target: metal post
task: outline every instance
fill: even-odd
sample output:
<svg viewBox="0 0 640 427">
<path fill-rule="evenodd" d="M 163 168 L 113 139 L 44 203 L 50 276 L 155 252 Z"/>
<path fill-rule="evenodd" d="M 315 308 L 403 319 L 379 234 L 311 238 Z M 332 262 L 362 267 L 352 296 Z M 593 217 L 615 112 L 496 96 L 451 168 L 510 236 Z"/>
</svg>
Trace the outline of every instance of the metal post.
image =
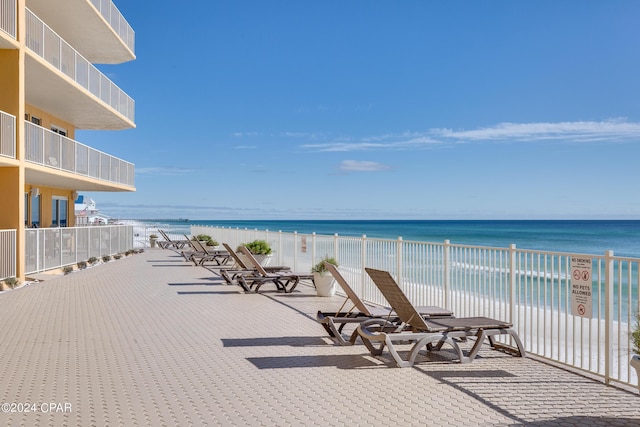
<svg viewBox="0 0 640 427">
<path fill-rule="evenodd" d="M 605 253 L 605 347 L 604 351 L 605 361 L 605 371 L 604 378 L 605 384 L 609 384 L 613 370 L 613 364 L 614 358 L 612 357 L 613 347 L 613 342 L 612 342 L 614 334 L 613 329 L 613 294 L 614 272 L 614 252 L 608 249 Z"/>
<path fill-rule="evenodd" d="M 516 318 L 516 306 L 515 302 L 516 298 L 516 245 L 512 243 L 509 247 L 509 284 L 510 288 L 509 305 L 510 308 L 509 313 L 509 322 L 514 323 L 514 319 Z"/>
<path fill-rule="evenodd" d="M 398 285 L 403 283 L 403 271 L 402 267 L 403 263 L 403 240 L 401 236 L 399 236 L 396 242 L 396 273 Z"/>
<path fill-rule="evenodd" d="M 444 308 L 450 308 L 450 283 L 451 279 L 450 258 L 450 240 L 445 240 L 443 248 L 443 276 L 444 286 Z"/>
</svg>

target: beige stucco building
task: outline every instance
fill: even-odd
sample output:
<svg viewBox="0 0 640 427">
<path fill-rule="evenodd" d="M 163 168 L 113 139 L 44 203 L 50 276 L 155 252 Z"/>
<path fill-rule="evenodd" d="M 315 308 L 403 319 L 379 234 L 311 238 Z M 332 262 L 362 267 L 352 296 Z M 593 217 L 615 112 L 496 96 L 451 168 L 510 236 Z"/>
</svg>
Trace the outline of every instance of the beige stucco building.
<svg viewBox="0 0 640 427">
<path fill-rule="evenodd" d="M 75 226 L 74 199 L 79 191 L 134 191 L 134 165 L 75 140 L 76 129 L 116 130 L 134 127 L 134 100 L 92 64 L 118 64 L 135 59 L 134 32 L 111 0 L 0 0 L 0 230 L 13 230 L 15 253 L 15 277 L 25 279 L 25 234 L 30 228 L 71 227 Z"/>
</svg>

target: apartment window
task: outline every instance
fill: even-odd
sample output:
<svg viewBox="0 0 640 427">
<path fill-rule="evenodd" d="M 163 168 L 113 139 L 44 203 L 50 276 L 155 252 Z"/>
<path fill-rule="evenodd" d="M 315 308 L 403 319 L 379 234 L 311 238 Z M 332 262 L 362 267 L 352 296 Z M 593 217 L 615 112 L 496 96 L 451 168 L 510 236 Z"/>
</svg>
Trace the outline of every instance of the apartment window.
<svg viewBox="0 0 640 427">
<path fill-rule="evenodd" d="M 52 124 L 51 129 L 53 132 L 63 136 L 67 136 L 67 131 L 64 129 L 53 125 Z"/>
<path fill-rule="evenodd" d="M 36 228 L 40 227 L 40 209 L 41 195 L 39 195 L 30 198 L 30 204 L 29 215 L 30 215 L 28 223 L 31 227 Z"/>
<path fill-rule="evenodd" d="M 24 223 L 25 227 L 29 227 L 30 226 L 29 215 L 29 193 L 25 191 L 24 196 Z"/>
<path fill-rule="evenodd" d="M 40 126 L 41 124 L 41 119 L 37 117 L 33 116 L 31 116 L 31 122 L 36 125 Z"/>
<path fill-rule="evenodd" d="M 68 223 L 67 219 L 68 217 L 68 199 L 61 197 L 54 197 L 52 200 L 52 222 L 51 227 L 67 227 Z"/>
</svg>

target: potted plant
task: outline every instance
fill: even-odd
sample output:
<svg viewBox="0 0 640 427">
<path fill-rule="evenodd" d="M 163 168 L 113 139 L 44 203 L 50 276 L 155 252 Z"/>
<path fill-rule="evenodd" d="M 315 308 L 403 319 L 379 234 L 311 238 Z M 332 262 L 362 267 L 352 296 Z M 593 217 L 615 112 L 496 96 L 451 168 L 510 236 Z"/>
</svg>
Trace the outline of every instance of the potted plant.
<svg viewBox="0 0 640 427">
<path fill-rule="evenodd" d="M 314 282 L 318 296 L 329 297 L 335 295 L 336 291 L 335 280 L 325 266 L 324 262 L 326 262 L 338 266 L 336 259 L 325 256 L 324 258 L 312 267 L 311 271 L 314 276 Z"/>
<path fill-rule="evenodd" d="M 640 311 L 636 316 L 634 329 L 631 334 L 631 342 L 633 346 L 633 355 L 630 361 L 630 365 L 635 369 L 638 381 L 638 387 L 640 391 Z"/>
<path fill-rule="evenodd" d="M 156 242 L 158 238 L 158 235 L 154 234 L 152 234 L 149 236 L 150 242 L 150 247 L 156 247 Z"/>
<path fill-rule="evenodd" d="M 244 243 L 240 246 L 245 246 L 253 255 L 256 260 L 263 266 L 267 266 L 271 258 L 272 250 L 270 245 L 267 241 L 263 240 L 255 240 L 248 243 Z"/>
</svg>

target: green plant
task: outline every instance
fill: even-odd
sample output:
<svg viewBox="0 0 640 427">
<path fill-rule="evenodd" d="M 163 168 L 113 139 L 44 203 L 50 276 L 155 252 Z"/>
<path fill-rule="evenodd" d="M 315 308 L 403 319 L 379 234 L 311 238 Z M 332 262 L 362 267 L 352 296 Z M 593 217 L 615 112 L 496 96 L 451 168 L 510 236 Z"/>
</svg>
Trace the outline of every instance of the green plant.
<svg viewBox="0 0 640 427">
<path fill-rule="evenodd" d="M 635 322 L 635 326 L 631 334 L 631 339 L 634 353 L 640 355 L 640 314 L 639 312 L 636 316 Z"/>
<path fill-rule="evenodd" d="M 87 262 L 85 261 L 80 261 L 77 263 L 78 269 L 85 269 L 87 266 Z"/>
<path fill-rule="evenodd" d="M 14 277 L 12 277 L 4 280 L 4 282 L 7 286 L 7 287 L 11 289 L 15 288 L 18 284 L 18 280 Z"/>
<path fill-rule="evenodd" d="M 90 257 L 87 261 L 90 265 L 93 265 L 99 260 L 95 257 Z"/>
<path fill-rule="evenodd" d="M 128 256 L 133 254 L 136 252 L 132 249 L 130 249 L 125 252 L 125 256 Z"/>
<path fill-rule="evenodd" d="M 213 239 L 211 239 L 206 242 L 206 246 L 218 246 L 219 244 L 220 243 Z"/>
<path fill-rule="evenodd" d="M 114 259 L 119 260 L 121 257 L 122 259 L 122 254 L 115 254 L 113 257 Z"/>
<path fill-rule="evenodd" d="M 63 272 L 65 275 L 71 273 L 73 270 L 73 266 L 68 265 L 63 267 Z"/>
<path fill-rule="evenodd" d="M 105 262 L 105 263 L 110 261 L 111 260 L 111 256 L 109 255 L 103 255 L 102 257 L 102 261 Z"/>
<path fill-rule="evenodd" d="M 314 273 L 319 273 L 321 274 L 327 272 L 327 270 L 324 264 L 325 260 L 328 263 L 335 265 L 337 268 L 338 264 L 338 263 L 336 259 L 332 257 L 325 256 L 324 258 L 312 267 L 311 272 Z"/>
<path fill-rule="evenodd" d="M 207 242 L 211 240 L 212 239 L 211 236 L 210 236 L 206 234 L 200 234 L 196 236 L 195 235 L 195 240 L 196 239 L 199 241 L 203 241 Z"/>
<path fill-rule="evenodd" d="M 269 243 L 264 240 L 254 240 L 254 241 L 247 243 L 242 244 L 242 246 L 245 246 L 252 254 L 257 255 L 267 255 L 271 254 L 272 250 Z"/>
</svg>

